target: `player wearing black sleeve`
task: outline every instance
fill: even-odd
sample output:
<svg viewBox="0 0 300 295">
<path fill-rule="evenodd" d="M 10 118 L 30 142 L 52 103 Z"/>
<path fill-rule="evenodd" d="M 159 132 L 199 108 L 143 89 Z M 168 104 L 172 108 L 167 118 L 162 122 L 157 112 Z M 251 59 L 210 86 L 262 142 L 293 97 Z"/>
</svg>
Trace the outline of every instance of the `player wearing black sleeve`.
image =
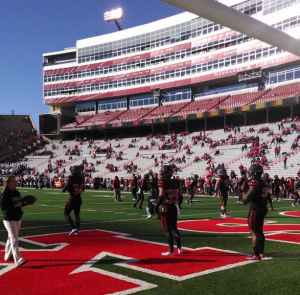
<svg viewBox="0 0 300 295">
<path fill-rule="evenodd" d="M 192 201 L 194 197 L 194 190 L 196 186 L 197 188 L 198 179 L 198 175 L 194 175 L 194 177 L 190 183 L 188 187 L 188 191 L 190 195 L 190 198 L 185 202 L 188 204 L 189 204 L 193 205 L 193 201 Z"/>
<path fill-rule="evenodd" d="M 80 210 L 82 202 L 81 195 L 81 194 L 85 189 L 85 183 L 84 178 L 81 174 L 81 168 L 78 166 L 73 166 L 72 169 L 71 174 L 68 178 L 66 183 L 63 189 L 62 188 L 62 192 L 68 191 L 70 195 L 68 200 L 65 206 L 64 213 L 66 220 L 68 221 L 72 228 L 72 230 L 69 235 L 78 235 L 78 231 L 80 226 Z M 76 220 L 76 227 L 70 214 L 74 209 L 74 213 Z"/>
<path fill-rule="evenodd" d="M 277 201 L 279 201 L 280 189 L 280 180 L 277 175 L 274 176 L 273 189 L 273 198 L 276 197 L 277 199 Z"/>
<path fill-rule="evenodd" d="M 272 186 L 270 178 L 268 173 L 264 173 L 263 178 L 264 181 L 268 183 L 270 189 L 271 189 Z M 272 198 L 271 195 L 270 190 L 269 191 L 267 198 L 268 201 L 271 209 L 271 211 L 276 211 L 273 206 Z"/>
<path fill-rule="evenodd" d="M 132 185 L 132 194 L 135 201 L 137 200 L 137 186 L 138 188 L 137 181 L 137 176 L 136 178 L 135 174 L 133 174 Z"/>
<path fill-rule="evenodd" d="M 221 213 L 220 217 L 223 218 L 227 218 L 231 217 L 228 213 L 227 215 L 226 209 L 228 197 L 228 192 L 230 184 L 230 180 L 228 175 L 226 169 L 221 169 L 215 185 L 215 192 L 214 196 L 217 197 L 217 192 L 219 188 L 220 192 L 220 196 L 222 201 L 221 208 Z"/>
<path fill-rule="evenodd" d="M 142 205 L 144 200 L 144 192 L 148 189 L 149 185 L 149 174 L 145 174 L 139 186 L 138 193 L 138 198 L 134 204 L 133 207 L 136 208 L 137 204 L 141 201 L 139 208 L 140 209 L 142 209 Z"/>
<path fill-rule="evenodd" d="M 263 230 L 264 219 L 268 211 L 267 205 L 268 201 L 267 197 L 270 191 L 269 184 L 261 177 L 263 173 L 263 168 L 260 164 L 255 164 L 249 168 L 250 170 L 252 178 L 249 184 L 250 186 L 249 190 L 244 196 L 244 204 L 250 203 L 250 207 L 248 215 L 248 224 L 251 235 L 254 254 L 250 259 L 255 260 L 260 260 L 265 257 L 264 254 L 264 249 L 265 239 L 264 235 Z"/>
<path fill-rule="evenodd" d="M 239 180 L 237 185 L 238 189 L 239 200 L 238 203 L 243 203 L 242 200 L 243 193 L 246 193 L 248 191 L 249 187 L 248 181 L 247 177 L 246 172 L 247 171 L 243 170 L 241 172 L 241 178 Z"/>
<path fill-rule="evenodd" d="M 181 245 L 180 235 L 177 226 L 177 218 L 180 212 L 179 208 L 182 202 L 183 198 L 182 193 L 180 189 L 180 181 L 177 179 L 171 179 L 173 173 L 173 169 L 168 165 L 164 165 L 161 170 L 161 178 L 158 183 L 159 191 L 159 196 L 155 206 L 155 213 L 159 215 L 159 208 L 162 204 L 161 216 L 161 220 L 162 226 L 166 233 L 167 239 L 169 246 L 169 251 L 161 253 L 164 256 L 175 256 L 173 242 L 174 244 L 174 236 L 176 241 L 178 254 L 182 254 L 183 252 Z"/>
</svg>

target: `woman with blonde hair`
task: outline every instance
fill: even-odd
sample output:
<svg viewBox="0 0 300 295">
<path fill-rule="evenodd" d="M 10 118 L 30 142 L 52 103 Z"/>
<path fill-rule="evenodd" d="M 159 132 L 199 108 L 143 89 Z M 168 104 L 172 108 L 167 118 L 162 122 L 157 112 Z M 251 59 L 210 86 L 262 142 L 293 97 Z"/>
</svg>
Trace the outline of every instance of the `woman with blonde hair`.
<svg viewBox="0 0 300 295">
<path fill-rule="evenodd" d="M 21 200 L 20 192 L 16 189 L 17 185 L 17 181 L 15 176 L 7 176 L 4 180 L 3 185 L 3 189 L 0 198 L 0 206 L 3 213 L 3 222 L 6 229 L 8 233 L 8 238 L 5 249 L 5 255 L 4 260 L 7 261 L 13 259 L 16 265 L 16 266 L 20 266 L 26 262 L 21 255 L 19 250 L 18 243 L 18 236 L 19 230 L 21 226 L 21 220 L 23 213 L 21 207 L 26 206 Z"/>
</svg>

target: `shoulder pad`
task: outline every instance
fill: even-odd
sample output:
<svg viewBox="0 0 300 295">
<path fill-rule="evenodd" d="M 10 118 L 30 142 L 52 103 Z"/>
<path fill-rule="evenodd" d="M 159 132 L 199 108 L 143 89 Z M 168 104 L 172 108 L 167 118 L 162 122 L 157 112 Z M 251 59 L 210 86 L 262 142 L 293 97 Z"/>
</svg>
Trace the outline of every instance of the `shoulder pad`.
<svg viewBox="0 0 300 295">
<path fill-rule="evenodd" d="M 260 183 L 259 180 L 253 179 L 251 179 L 249 183 L 250 186 L 253 186 L 258 187 Z"/>
<path fill-rule="evenodd" d="M 158 187 L 160 187 L 164 188 L 165 185 L 163 180 L 161 179 L 162 180 L 158 180 Z"/>
</svg>

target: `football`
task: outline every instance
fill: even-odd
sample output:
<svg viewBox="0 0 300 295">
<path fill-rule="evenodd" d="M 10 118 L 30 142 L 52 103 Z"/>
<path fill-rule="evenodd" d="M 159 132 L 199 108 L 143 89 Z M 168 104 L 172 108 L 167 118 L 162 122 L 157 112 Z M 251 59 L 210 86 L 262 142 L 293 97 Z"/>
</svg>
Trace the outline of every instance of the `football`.
<svg viewBox="0 0 300 295">
<path fill-rule="evenodd" d="M 31 195 L 26 195 L 28 196 L 24 196 L 21 200 L 24 204 L 25 205 L 31 205 L 35 203 L 37 199 L 37 198 Z"/>
</svg>

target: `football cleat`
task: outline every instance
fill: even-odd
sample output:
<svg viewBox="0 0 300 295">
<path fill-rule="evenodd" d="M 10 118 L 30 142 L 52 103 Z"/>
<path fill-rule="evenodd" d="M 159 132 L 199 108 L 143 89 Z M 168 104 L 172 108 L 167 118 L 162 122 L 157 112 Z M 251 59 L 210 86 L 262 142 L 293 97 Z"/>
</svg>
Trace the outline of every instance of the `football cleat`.
<svg viewBox="0 0 300 295">
<path fill-rule="evenodd" d="M 226 214 L 222 214 L 221 212 L 220 218 L 225 219 L 226 218 Z"/>
<path fill-rule="evenodd" d="M 76 232 L 78 235 L 78 229 L 73 229 L 69 234 L 69 236 L 74 235 L 75 235 Z"/>
<path fill-rule="evenodd" d="M 260 254 L 260 258 L 263 259 L 265 258 L 265 255 L 264 254 Z"/>
<path fill-rule="evenodd" d="M 136 205 L 132 205 L 133 208 L 136 208 Z"/>
<path fill-rule="evenodd" d="M 295 205 L 296 204 L 292 203 L 292 207 L 295 207 Z"/>
<path fill-rule="evenodd" d="M 228 218 L 232 218 L 232 216 L 231 216 L 227 213 L 225 213 L 227 219 Z"/>
<path fill-rule="evenodd" d="M 160 254 L 162 254 L 162 256 L 175 256 L 175 253 L 173 252 L 164 252 Z"/>
<path fill-rule="evenodd" d="M 151 219 L 152 215 L 148 215 L 147 218 L 147 219 Z"/>
<path fill-rule="evenodd" d="M 261 257 L 259 256 L 254 255 L 252 256 L 247 258 L 248 260 L 252 260 L 259 261 L 261 260 Z"/>
<path fill-rule="evenodd" d="M 189 200 L 188 200 L 184 202 L 187 204 L 189 204 Z"/>
<path fill-rule="evenodd" d="M 25 264 L 27 261 L 22 258 L 17 262 L 17 267 L 21 267 L 20 266 Z"/>
<path fill-rule="evenodd" d="M 179 254 L 183 254 L 185 252 L 180 248 L 177 249 L 178 253 Z"/>
</svg>

